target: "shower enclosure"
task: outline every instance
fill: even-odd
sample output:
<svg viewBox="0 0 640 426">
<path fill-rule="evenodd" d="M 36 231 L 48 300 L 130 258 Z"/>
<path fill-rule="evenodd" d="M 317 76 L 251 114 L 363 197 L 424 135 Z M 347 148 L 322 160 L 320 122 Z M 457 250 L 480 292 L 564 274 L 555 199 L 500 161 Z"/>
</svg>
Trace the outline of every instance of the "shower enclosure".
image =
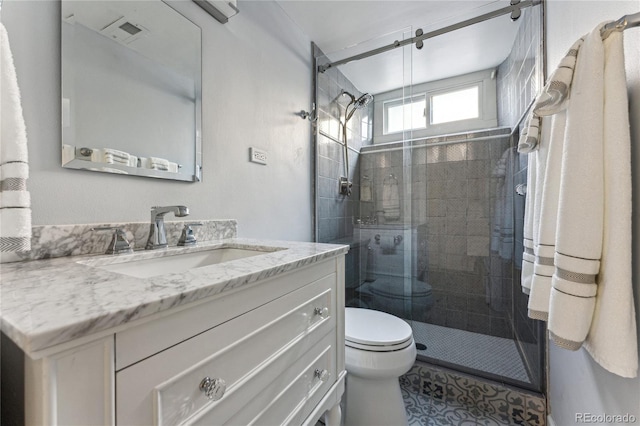
<svg viewBox="0 0 640 426">
<path fill-rule="evenodd" d="M 510 48 L 492 68 L 465 69 L 457 75 L 441 75 L 435 80 L 417 80 L 445 39 L 428 39 L 420 51 L 411 44 L 336 66 L 326 65 L 386 44 L 391 40 L 406 40 L 414 35 L 413 28 L 387 35 L 338 52 L 326 54 L 314 45 L 317 120 L 313 130 L 316 146 L 316 241 L 349 244 L 345 282 L 346 305 L 386 311 L 407 320 L 412 327 L 420 360 L 536 391 L 544 390 L 544 337 L 542 324 L 527 318 L 527 298 L 520 291 L 523 216 L 526 175 L 526 158 L 515 151 L 521 120 L 542 82 L 542 5 L 525 8 L 516 24 L 507 15 L 477 25 L 493 25 L 505 19 L 513 36 Z M 382 78 L 366 78 L 384 62 L 389 70 Z M 465 110 L 465 96 L 472 96 L 471 108 Z M 345 194 L 343 177 L 350 183 L 350 195 Z M 455 48 L 464 50 L 459 37 Z"/>
</svg>

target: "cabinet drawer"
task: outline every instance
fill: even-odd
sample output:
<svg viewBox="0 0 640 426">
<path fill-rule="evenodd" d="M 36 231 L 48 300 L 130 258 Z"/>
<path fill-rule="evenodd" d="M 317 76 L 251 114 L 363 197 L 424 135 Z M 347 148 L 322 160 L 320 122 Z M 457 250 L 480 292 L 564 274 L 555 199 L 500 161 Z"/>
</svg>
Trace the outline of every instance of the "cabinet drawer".
<svg viewBox="0 0 640 426">
<path fill-rule="evenodd" d="M 162 351 L 191 337 L 197 335 L 258 307 L 285 295 L 332 273 L 336 270 L 335 260 L 313 264 L 301 269 L 265 280 L 248 287 L 240 287 L 238 291 L 229 290 L 204 302 L 195 303 L 183 306 L 177 312 L 173 310 L 171 314 L 116 333 L 116 371 L 120 370 Z"/>
<path fill-rule="evenodd" d="M 251 383 L 239 389 L 231 398 L 236 398 L 242 408 L 229 418 L 220 415 L 220 410 L 213 404 L 190 418 L 186 423 L 207 426 L 220 424 L 237 425 L 300 425 L 318 403 L 336 379 L 335 356 L 335 333 L 330 333 L 303 355 L 293 362 L 290 358 L 300 355 L 294 351 L 280 358 L 254 378 Z M 259 386 L 262 390 L 255 395 L 251 388 L 257 382 L 269 382 L 265 387 Z"/>
<path fill-rule="evenodd" d="M 243 410 L 249 400 L 259 394 L 262 388 L 269 384 L 263 380 L 253 381 L 262 374 L 280 374 L 324 336 L 335 329 L 336 296 L 335 291 L 336 275 L 332 274 L 225 323 L 116 373 L 117 424 L 181 424 L 205 407 L 215 410 L 217 424 L 223 423 L 238 411 Z M 222 378 L 226 383 L 225 397 L 217 401 L 209 401 L 199 388 L 200 382 L 207 376 L 211 378 Z M 244 387 L 250 395 L 239 399 L 230 397 Z M 274 367 L 280 359 L 285 360 L 279 368 Z M 322 308 L 328 308 L 328 312 L 323 313 Z"/>
</svg>

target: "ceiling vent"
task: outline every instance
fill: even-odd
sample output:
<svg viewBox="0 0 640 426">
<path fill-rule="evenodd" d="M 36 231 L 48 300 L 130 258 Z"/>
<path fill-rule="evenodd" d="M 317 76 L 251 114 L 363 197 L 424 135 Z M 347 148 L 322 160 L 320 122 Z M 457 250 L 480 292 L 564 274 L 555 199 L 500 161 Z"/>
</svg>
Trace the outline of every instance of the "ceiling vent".
<svg viewBox="0 0 640 426">
<path fill-rule="evenodd" d="M 100 33 L 122 44 L 129 44 L 134 41 L 149 34 L 149 30 L 137 23 L 133 23 L 125 17 L 121 17 L 121 18 L 110 24 L 100 31 Z"/>
<path fill-rule="evenodd" d="M 226 1 L 214 0 L 192 0 L 212 16 L 221 23 L 224 24 L 228 22 L 229 18 L 239 13 L 239 9 L 237 7 L 237 0 Z"/>
</svg>

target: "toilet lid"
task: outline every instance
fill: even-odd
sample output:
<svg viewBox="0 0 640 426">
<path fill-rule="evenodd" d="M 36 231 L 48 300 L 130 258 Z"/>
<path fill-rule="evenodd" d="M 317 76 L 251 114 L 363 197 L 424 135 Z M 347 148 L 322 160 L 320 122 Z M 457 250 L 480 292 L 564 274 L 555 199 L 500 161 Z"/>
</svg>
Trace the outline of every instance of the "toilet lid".
<svg viewBox="0 0 640 426">
<path fill-rule="evenodd" d="M 399 318 L 383 312 L 368 309 L 356 308 L 345 308 L 345 339 L 347 346 L 361 348 L 366 347 L 366 349 L 374 351 L 381 351 L 396 350 L 404 348 L 412 339 L 412 329 L 406 322 Z"/>
<path fill-rule="evenodd" d="M 395 280 L 376 279 L 375 281 L 371 283 L 369 288 L 371 293 L 376 295 L 387 296 L 393 298 L 420 297 L 425 297 L 430 295 L 432 291 L 431 286 L 423 281 L 415 280 L 412 281 L 412 286 L 411 295 L 405 294 L 403 285 L 401 281 Z"/>
</svg>

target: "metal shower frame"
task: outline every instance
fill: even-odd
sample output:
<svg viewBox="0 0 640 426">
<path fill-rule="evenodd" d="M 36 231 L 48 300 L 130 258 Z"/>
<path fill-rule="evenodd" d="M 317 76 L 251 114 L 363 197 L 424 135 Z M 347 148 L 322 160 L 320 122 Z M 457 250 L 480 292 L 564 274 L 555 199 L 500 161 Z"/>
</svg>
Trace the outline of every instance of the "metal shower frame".
<svg viewBox="0 0 640 426">
<path fill-rule="evenodd" d="M 397 48 L 412 44 L 416 44 L 417 49 L 423 48 L 423 41 L 450 32 L 504 15 L 511 14 L 511 19 L 515 21 L 520 18 L 523 8 L 534 6 L 541 4 L 543 0 L 511 0 L 511 5 L 494 11 L 447 26 L 427 33 L 423 33 L 422 29 L 417 29 L 414 37 L 400 41 L 397 40 L 390 44 L 339 60 L 318 66 L 316 71 L 323 73 L 328 69 L 354 61 L 376 55 Z"/>
</svg>

